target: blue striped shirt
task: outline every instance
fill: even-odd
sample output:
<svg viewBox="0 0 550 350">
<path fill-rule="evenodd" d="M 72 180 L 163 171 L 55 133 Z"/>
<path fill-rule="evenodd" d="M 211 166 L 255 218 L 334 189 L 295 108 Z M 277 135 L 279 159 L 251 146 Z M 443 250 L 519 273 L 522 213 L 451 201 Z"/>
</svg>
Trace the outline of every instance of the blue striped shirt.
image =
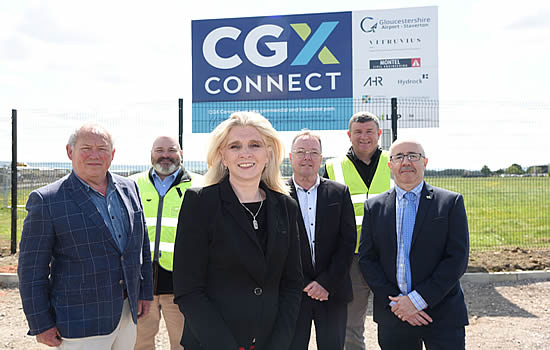
<svg viewBox="0 0 550 350">
<path fill-rule="evenodd" d="M 397 281 L 401 290 L 403 286 L 405 289 L 409 291 L 407 294 L 409 298 L 418 310 L 421 311 L 429 306 L 416 290 L 411 290 L 411 286 L 406 286 L 406 278 L 405 280 L 406 273 L 405 268 L 410 265 L 404 262 L 409 260 L 409 256 L 402 254 L 402 248 L 399 243 L 401 238 L 403 220 L 404 210 L 406 203 L 404 196 L 408 192 L 395 185 L 396 192 L 396 212 L 397 234 L 398 250 L 397 248 L 398 257 L 401 261 L 397 264 L 397 274 L 396 272 Z M 411 190 L 416 196 L 415 204 L 417 213 L 420 200 L 421 191 L 424 185 L 424 180 L 421 183 Z M 391 302 L 390 305 L 394 305 Z"/>
</svg>

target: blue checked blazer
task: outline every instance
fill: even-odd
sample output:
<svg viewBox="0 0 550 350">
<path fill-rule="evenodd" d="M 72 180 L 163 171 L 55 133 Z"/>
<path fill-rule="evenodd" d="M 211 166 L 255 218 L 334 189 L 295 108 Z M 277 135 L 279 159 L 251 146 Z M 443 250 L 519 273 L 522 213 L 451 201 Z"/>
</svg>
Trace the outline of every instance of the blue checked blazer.
<svg viewBox="0 0 550 350">
<path fill-rule="evenodd" d="M 138 189 L 135 181 L 112 174 L 113 181 L 128 212 L 130 224 L 130 232 L 125 250 L 121 252 L 100 214 L 83 185 L 73 172 L 67 176 L 30 194 L 26 207 L 28 214 L 24 222 L 20 246 L 18 270 L 20 292 L 24 311 L 29 324 L 29 335 L 36 335 L 56 326 L 62 337 L 77 338 L 109 334 L 116 328 L 121 316 L 124 298 L 124 287 L 127 291 L 133 320 L 137 324 L 137 300 L 152 300 L 152 272 L 147 231 Z"/>
</svg>

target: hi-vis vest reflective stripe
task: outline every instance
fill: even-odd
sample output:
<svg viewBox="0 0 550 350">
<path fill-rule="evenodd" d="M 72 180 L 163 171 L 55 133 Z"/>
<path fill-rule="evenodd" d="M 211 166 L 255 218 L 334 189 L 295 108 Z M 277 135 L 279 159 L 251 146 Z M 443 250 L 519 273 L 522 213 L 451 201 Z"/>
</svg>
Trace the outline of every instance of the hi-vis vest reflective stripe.
<svg viewBox="0 0 550 350">
<path fill-rule="evenodd" d="M 202 176 L 197 174 L 187 172 L 191 177 L 191 181 L 185 181 L 171 187 L 162 199 L 149 178 L 149 171 L 141 173 L 137 174 L 132 177 L 137 183 L 140 191 L 149 236 L 152 259 L 156 258 L 154 253 L 157 233 L 157 224 L 160 224 L 160 236 L 158 259 L 160 265 L 164 270 L 173 271 L 173 255 L 179 211 L 181 206 L 185 190 L 190 187 L 200 185 Z"/>
<path fill-rule="evenodd" d="M 367 198 L 371 198 L 390 189 L 393 185 L 390 170 L 388 166 L 389 154 L 387 151 L 382 151 L 370 188 L 367 187 L 350 159 L 346 156 L 329 160 L 326 164 L 326 167 L 329 178 L 336 181 L 348 185 L 355 213 L 357 230 L 357 240 L 355 253 L 358 253 L 358 249 L 364 210 L 364 203 Z"/>
</svg>

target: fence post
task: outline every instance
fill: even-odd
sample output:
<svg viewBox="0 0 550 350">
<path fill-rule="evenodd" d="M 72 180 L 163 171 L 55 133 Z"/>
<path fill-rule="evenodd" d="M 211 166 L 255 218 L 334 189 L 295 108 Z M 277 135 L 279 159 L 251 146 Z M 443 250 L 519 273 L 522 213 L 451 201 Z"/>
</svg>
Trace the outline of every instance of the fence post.
<svg viewBox="0 0 550 350">
<path fill-rule="evenodd" d="M 395 97 L 391 98 L 391 111 L 392 131 L 392 143 L 393 141 L 394 143 L 397 138 L 397 121 L 398 117 L 397 110 L 397 99 L 398 98 Z"/>
<path fill-rule="evenodd" d="M 17 187 L 17 110 L 12 109 L 12 144 L 11 183 L 11 194 L 12 192 L 11 201 L 11 254 L 16 254 L 17 238 L 17 192 L 18 194 Z"/>
<path fill-rule="evenodd" d="M 183 149 L 183 99 L 180 98 L 178 101 L 179 103 L 179 112 L 178 116 L 179 124 L 179 140 L 180 148 Z"/>
</svg>

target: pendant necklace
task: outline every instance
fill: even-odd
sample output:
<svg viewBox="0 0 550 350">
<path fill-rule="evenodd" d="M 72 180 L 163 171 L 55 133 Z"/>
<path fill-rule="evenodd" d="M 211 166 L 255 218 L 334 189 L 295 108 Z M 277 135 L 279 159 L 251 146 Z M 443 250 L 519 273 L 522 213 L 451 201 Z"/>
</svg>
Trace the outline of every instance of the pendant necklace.
<svg viewBox="0 0 550 350">
<path fill-rule="evenodd" d="M 257 214 L 255 214 L 242 203 L 239 203 L 249 212 L 253 219 L 252 223 L 255 230 L 258 230 L 259 227 L 256 218 L 258 215 L 261 209 L 263 204 L 263 199 L 260 203 L 260 205 L 256 213 Z"/>
</svg>

